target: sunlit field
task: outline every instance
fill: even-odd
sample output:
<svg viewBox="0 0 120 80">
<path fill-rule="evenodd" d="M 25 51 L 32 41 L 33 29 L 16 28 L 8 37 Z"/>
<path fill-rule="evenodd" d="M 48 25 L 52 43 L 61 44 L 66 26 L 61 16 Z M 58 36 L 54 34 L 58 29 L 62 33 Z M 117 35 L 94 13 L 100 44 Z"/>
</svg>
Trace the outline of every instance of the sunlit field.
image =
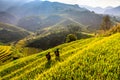
<svg viewBox="0 0 120 80">
<path fill-rule="evenodd" d="M 120 52 L 120 34 L 118 33 L 109 37 L 104 37 L 92 38 L 74 41 L 74 42 L 63 44 L 54 48 L 49 49 L 38 54 L 37 54 L 20 59 L 14 61 L 10 63 L 0 67 L 0 75 L 2 80 L 10 80 L 8 79 L 15 80 L 24 80 L 28 79 L 43 80 L 64 80 L 69 79 L 73 80 L 84 79 L 97 79 L 101 80 L 105 79 L 110 80 L 108 79 L 118 80 L 120 79 L 119 75 L 120 75 Z M 61 49 L 60 50 L 60 59 L 58 60 L 55 59 L 54 50 L 57 48 Z M 48 52 L 51 52 L 51 57 L 52 57 L 51 61 L 47 62 L 47 60 L 45 56 Z"/>
</svg>

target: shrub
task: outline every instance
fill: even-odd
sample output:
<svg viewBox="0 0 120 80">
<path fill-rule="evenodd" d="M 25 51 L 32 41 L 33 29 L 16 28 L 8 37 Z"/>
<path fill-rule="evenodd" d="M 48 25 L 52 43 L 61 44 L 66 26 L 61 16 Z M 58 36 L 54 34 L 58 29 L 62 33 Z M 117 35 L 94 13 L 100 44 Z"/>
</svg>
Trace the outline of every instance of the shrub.
<svg viewBox="0 0 120 80">
<path fill-rule="evenodd" d="M 114 26 L 109 30 L 107 31 L 105 35 L 108 36 L 114 34 L 118 32 L 120 32 L 120 24 L 118 24 Z"/>
<path fill-rule="evenodd" d="M 79 25 L 71 24 L 69 25 L 67 25 L 68 31 L 73 34 L 78 33 L 76 32 L 81 32 L 81 27 Z"/>
<path fill-rule="evenodd" d="M 66 38 L 66 42 L 69 42 L 77 40 L 77 37 L 73 34 L 68 34 Z"/>
</svg>

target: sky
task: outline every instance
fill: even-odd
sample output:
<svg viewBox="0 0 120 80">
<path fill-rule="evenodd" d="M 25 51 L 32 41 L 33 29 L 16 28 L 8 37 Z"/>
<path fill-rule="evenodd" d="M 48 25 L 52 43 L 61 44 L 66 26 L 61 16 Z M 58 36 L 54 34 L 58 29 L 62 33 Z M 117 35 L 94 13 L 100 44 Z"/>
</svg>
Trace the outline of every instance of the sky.
<svg viewBox="0 0 120 80">
<path fill-rule="evenodd" d="M 85 5 L 95 7 L 100 7 L 104 8 L 110 6 L 117 7 L 115 6 L 120 6 L 120 0 L 48 0 L 53 2 L 54 2 L 54 1 L 66 3 L 70 4 L 74 4 Z"/>
<path fill-rule="evenodd" d="M 117 7 L 115 6 L 120 6 L 120 0 L 43 0 L 45 1 L 58 2 L 67 3 L 68 4 L 72 4 L 85 5 L 93 7 L 100 7 L 104 8 L 110 6 Z M 31 0 L 25 0 L 28 1 L 33 1 Z M 18 0 L 21 1 L 23 0 Z"/>
</svg>

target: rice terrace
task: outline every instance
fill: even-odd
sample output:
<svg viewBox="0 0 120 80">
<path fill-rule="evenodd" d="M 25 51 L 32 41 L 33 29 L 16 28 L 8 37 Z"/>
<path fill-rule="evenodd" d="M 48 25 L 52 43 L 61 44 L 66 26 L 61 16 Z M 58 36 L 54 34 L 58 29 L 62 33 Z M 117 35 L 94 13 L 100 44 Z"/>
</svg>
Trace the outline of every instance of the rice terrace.
<svg viewBox="0 0 120 80">
<path fill-rule="evenodd" d="M 120 0 L 105 0 L 107 1 L 101 0 L 102 1 L 94 0 L 77 0 L 79 1 L 66 0 L 62 1 L 58 0 L 28 0 L 24 1 L 20 0 L 0 0 L 0 80 L 120 80 Z"/>
</svg>

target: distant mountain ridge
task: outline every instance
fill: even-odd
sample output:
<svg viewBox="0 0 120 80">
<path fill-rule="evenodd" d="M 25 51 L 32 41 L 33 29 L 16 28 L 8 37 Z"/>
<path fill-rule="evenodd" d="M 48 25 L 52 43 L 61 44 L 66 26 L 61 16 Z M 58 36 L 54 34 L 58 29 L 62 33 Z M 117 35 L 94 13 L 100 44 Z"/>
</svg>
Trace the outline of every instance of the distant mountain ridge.
<svg viewBox="0 0 120 80">
<path fill-rule="evenodd" d="M 93 7 L 85 5 L 81 5 L 79 6 L 87 9 L 91 11 L 95 11 L 93 12 L 100 14 L 104 14 L 105 11 L 109 9 L 110 9 L 114 8 L 111 6 L 105 7 L 107 8 L 97 7 Z"/>
<path fill-rule="evenodd" d="M 107 10 L 103 13 L 112 15 L 116 16 L 120 16 L 120 6 L 110 9 Z"/>
<path fill-rule="evenodd" d="M 100 15 L 98 15 L 84 8 L 82 8 L 77 5 L 73 5 L 56 2 L 42 1 L 31 1 L 26 3 L 21 6 L 14 6 L 7 9 L 6 12 L 10 13 L 14 15 L 19 19 L 17 23 L 17 26 L 19 26 L 28 30 L 33 31 L 37 30 L 38 29 L 46 27 L 53 26 L 57 24 L 62 21 L 67 20 L 68 20 L 66 25 L 63 24 L 60 24 L 64 26 L 71 23 L 71 20 L 68 19 L 72 19 L 72 21 L 76 22 L 83 25 L 87 26 L 92 29 L 97 29 L 100 25 L 101 19 L 102 21 L 102 16 Z"/>
<path fill-rule="evenodd" d="M 10 14 L 14 16 L 15 16 L 16 19 L 14 20 L 10 20 L 13 21 L 12 23 L 7 21 L 5 22 L 7 23 L 13 24 L 14 22 L 14 25 L 21 27 L 27 30 L 33 31 L 34 32 L 39 29 L 52 26 L 59 25 L 57 26 L 61 25 L 64 26 L 68 25 L 72 23 L 80 24 L 81 25 L 86 26 L 85 28 L 91 31 L 93 31 L 97 29 L 99 29 L 101 21 L 103 16 L 95 13 L 85 8 L 79 7 L 80 6 L 76 4 L 74 5 L 61 3 L 57 2 L 41 1 L 35 0 L 35 1 L 20 3 L 22 4 L 18 5 L 15 4 L 6 9 L 6 11 L 3 11 Z M 1 19 L 3 20 L 5 19 Z M 6 21 L 2 21 L 4 22 Z"/>
<path fill-rule="evenodd" d="M 93 7 L 85 5 L 81 5 L 79 6 L 87 9 L 91 11 L 94 11 L 95 13 L 102 14 L 104 11 L 104 9 L 100 7 Z"/>
<path fill-rule="evenodd" d="M 11 7 L 6 10 L 7 11 L 10 13 L 11 13 L 18 16 L 23 16 L 21 17 L 25 16 L 40 15 L 44 15 L 47 16 L 45 15 L 57 14 L 63 11 L 70 9 L 75 9 L 81 11 L 87 11 L 87 9 L 83 8 L 81 8 L 77 5 L 72 5 L 61 3 L 56 2 L 42 1 L 32 1 L 27 3 L 26 3 L 20 6 L 15 7 Z"/>
<path fill-rule="evenodd" d="M 97 7 L 92 7 L 84 5 L 80 6 L 84 8 L 85 8 L 91 11 L 94 11 L 95 13 L 102 14 L 106 14 L 114 16 L 120 16 L 120 6 L 114 7 L 109 6 L 105 8 Z"/>
</svg>

